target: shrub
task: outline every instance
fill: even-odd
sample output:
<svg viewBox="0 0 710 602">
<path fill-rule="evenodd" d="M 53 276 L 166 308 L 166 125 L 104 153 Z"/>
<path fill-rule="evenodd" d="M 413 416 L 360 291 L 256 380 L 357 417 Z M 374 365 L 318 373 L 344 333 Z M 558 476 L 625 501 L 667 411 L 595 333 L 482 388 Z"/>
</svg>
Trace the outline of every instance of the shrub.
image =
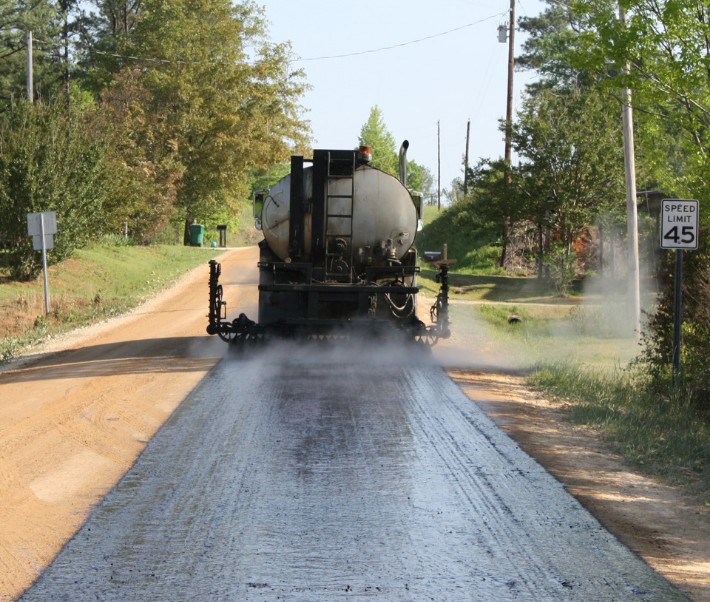
<svg viewBox="0 0 710 602">
<path fill-rule="evenodd" d="M 706 377 L 710 371 L 710 245 L 706 242 L 699 250 L 684 254 L 683 285 L 683 318 L 681 356 L 681 379 L 688 406 L 710 418 L 710 380 Z M 662 276 L 662 290 L 656 310 L 649 318 L 647 330 L 643 334 L 641 355 L 639 361 L 645 365 L 652 376 L 654 389 L 666 398 L 672 395 L 671 371 L 673 358 L 674 278 L 671 254 L 669 254 L 663 267 Z"/>
</svg>

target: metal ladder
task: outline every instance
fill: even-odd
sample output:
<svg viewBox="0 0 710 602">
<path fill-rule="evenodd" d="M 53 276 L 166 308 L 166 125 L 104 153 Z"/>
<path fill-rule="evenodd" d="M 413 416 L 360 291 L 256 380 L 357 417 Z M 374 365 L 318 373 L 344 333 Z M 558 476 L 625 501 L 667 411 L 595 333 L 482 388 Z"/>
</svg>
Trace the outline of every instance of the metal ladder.
<svg viewBox="0 0 710 602">
<path fill-rule="evenodd" d="M 348 162 L 339 157 L 334 159 L 329 152 L 326 182 L 325 209 L 326 275 L 329 279 L 349 282 L 351 278 L 353 259 L 353 210 L 355 159 L 354 153 Z M 332 190 L 336 185 L 341 193 L 333 194 Z M 344 186 L 350 190 L 341 191 Z"/>
</svg>

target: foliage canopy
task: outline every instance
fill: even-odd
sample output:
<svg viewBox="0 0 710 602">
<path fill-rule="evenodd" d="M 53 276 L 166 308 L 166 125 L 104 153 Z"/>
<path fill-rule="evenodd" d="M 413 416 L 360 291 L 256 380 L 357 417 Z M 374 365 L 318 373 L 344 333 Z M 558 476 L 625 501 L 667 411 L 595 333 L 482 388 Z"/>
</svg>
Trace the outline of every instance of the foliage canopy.
<svg viewBox="0 0 710 602">
<path fill-rule="evenodd" d="M 292 70 L 289 44 L 270 42 L 262 8 L 249 1 L 233 3 L 228 0 L 97 0 L 90 2 L 35 0 L 31 2 L 0 0 L 0 83 L 1 182 L 0 201 L 0 240 L 10 250 L 1 259 L 29 277 L 36 269 L 25 249 L 24 214 L 36 210 L 56 210 L 63 238 L 50 259 L 58 259 L 89 238 L 128 229 L 136 240 L 149 243 L 171 222 L 229 223 L 237 214 L 236 205 L 246 196 L 254 171 L 285 160 L 292 151 L 302 149 L 309 143 L 309 131 L 299 101 L 307 87 L 302 72 Z M 26 99 L 26 35 L 26 30 L 34 31 L 34 96 Z"/>
</svg>

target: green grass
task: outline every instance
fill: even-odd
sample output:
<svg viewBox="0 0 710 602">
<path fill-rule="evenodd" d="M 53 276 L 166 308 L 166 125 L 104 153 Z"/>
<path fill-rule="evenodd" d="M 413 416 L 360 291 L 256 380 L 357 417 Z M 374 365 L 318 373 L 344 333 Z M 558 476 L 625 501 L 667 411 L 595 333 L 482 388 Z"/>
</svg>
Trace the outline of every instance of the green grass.
<svg viewBox="0 0 710 602">
<path fill-rule="evenodd" d="M 462 340 L 473 340 L 484 337 L 500 356 L 507 358 L 510 367 L 519 370 L 532 371 L 542 363 L 569 362 L 597 368 L 613 369 L 627 364 L 637 355 L 638 345 L 634 339 L 611 331 L 595 331 L 595 310 L 579 306 L 489 303 L 470 305 L 458 304 L 454 302 L 451 306 L 452 329 Z M 509 318 L 514 315 L 522 321 L 509 324 Z"/>
<path fill-rule="evenodd" d="M 4 313 L 0 332 L 0 360 L 7 360 L 16 356 L 28 347 L 65 331 L 126 312 L 171 284 L 184 273 L 218 255 L 219 250 L 172 246 L 139 247 L 133 246 L 98 245 L 93 247 L 77 250 L 71 258 L 49 268 L 50 314 L 45 316 L 43 277 L 30 282 L 12 282 L 6 277 L 0 277 L 0 310 Z"/>
<path fill-rule="evenodd" d="M 596 429 L 618 452 L 644 472 L 683 487 L 702 503 L 710 504 L 710 423 L 689 405 L 690 396 L 682 391 L 662 394 L 652 390 L 650 381 L 642 366 L 632 362 L 640 349 L 634 337 L 621 337 L 613 327 L 604 328 L 603 308 L 581 306 L 561 307 L 520 304 L 487 303 L 474 305 L 452 304 L 452 329 L 461 339 L 479 344 L 480 340 L 510 367 L 527 372 L 530 384 L 549 398 L 563 403 L 570 420 Z M 512 313 L 519 316 L 523 322 L 509 325 L 508 319 Z"/>
<path fill-rule="evenodd" d="M 432 223 L 440 214 L 437 206 L 433 205 L 424 205 L 422 213 L 422 220 L 425 225 Z"/>
<path fill-rule="evenodd" d="M 505 271 L 496 265 L 500 252 L 499 233 L 495 227 L 478 224 L 472 216 L 465 211 L 465 205 L 461 204 L 438 211 L 436 207 L 425 206 L 423 220 L 425 225 L 424 230 L 418 234 L 416 245 L 421 255 L 426 251 L 443 251 L 445 244 L 448 250 L 448 258 L 456 260 L 456 270 L 460 272 L 482 274 L 495 274 L 504 275 Z"/>
<path fill-rule="evenodd" d="M 570 402 L 567 412 L 573 421 L 595 427 L 627 459 L 648 473 L 659 476 L 668 482 L 682 486 L 706 505 L 710 505 L 710 424 L 691 410 L 684 401 L 688 397 L 680 391 L 665 398 L 651 391 L 647 378 L 638 369 L 596 370 L 565 362 L 540 365 L 530 378 L 531 383 L 547 394 Z"/>
<path fill-rule="evenodd" d="M 541 302 L 558 304 L 571 301 L 557 296 L 550 284 L 533 277 L 523 277 L 488 275 L 461 273 L 455 266 L 449 274 L 450 295 L 452 299 L 457 300 L 501 302 Z M 436 269 L 425 264 L 421 270 L 419 283 L 425 290 L 432 291 L 438 290 L 439 284 L 435 282 Z"/>
</svg>

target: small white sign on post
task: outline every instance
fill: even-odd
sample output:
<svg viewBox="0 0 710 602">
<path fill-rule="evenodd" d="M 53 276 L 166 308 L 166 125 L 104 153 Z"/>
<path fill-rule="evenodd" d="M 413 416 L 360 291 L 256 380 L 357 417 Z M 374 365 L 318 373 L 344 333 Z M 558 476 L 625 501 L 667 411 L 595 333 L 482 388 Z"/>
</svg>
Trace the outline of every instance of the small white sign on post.
<svg viewBox="0 0 710 602">
<path fill-rule="evenodd" d="M 53 236 L 57 233 L 56 216 L 56 212 L 27 213 L 28 234 L 33 237 L 33 249 L 42 251 L 42 261 L 44 281 L 45 297 L 45 306 L 46 314 L 50 314 L 49 289 L 47 271 L 46 251 L 53 248 Z"/>
<path fill-rule="evenodd" d="M 42 232 L 41 233 L 42 224 L 44 227 L 44 235 L 53 235 L 57 233 L 56 212 L 50 211 L 52 212 L 33 213 L 27 214 L 28 235 L 33 236 L 41 236 Z"/>
<path fill-rule="evenodd" d="M 699 212 L 699 200 L 675 199 L 664 199 L 662 203 L 660 237 L 661 235 L 661 249 L 698 249 Z"/>
</svg>

